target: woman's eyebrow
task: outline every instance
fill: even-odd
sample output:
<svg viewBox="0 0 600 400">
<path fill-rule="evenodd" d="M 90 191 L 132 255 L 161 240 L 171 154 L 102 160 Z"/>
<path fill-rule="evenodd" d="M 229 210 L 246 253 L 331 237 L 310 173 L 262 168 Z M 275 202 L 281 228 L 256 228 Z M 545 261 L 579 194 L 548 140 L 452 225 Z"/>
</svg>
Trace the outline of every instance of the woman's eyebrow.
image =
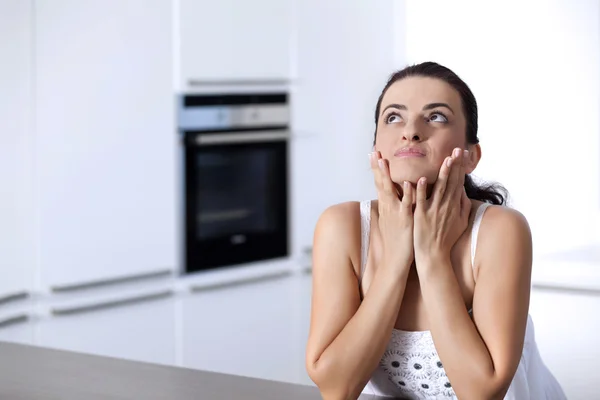
<svg viewBox="0 0 600 400">
<path fill-rule="evenodd" d="M 398 109 L 401 110 L 407 110 L 407 108 L 405 105 L 393 103 L 388 105 L 382 110 L 381 114 L 383 114 L 387 109 L 392 108 Z"/>
<path fill-rule="evenodd" d="M 423 110 L 429 110 L 440 107 L 444 107 L 451 111 L 454 115 L 454 112 L 450 106 L 446 103 L 443 103 L 440 102 L 436 103 L 432 103 L 428 104 L 423 107 Z"/>
<path fill-rule="evenodd" d="M 454 113 L 453 109 L 446 103 L 440 102 L 435 102 L 437 103 L 432 103 L 428 104 L 423 107 L 423 110 L 430 110 L 435 108 L 442 107 L 447 108 L 450 112 Z M 383 114 L 386 110 L 390 108 L 394 108 L 400 110 L 407 110 L 407 109 L 406 105 L 393 103 L 388 105 L 382 110 L 381 114 Z"/>
</svg>

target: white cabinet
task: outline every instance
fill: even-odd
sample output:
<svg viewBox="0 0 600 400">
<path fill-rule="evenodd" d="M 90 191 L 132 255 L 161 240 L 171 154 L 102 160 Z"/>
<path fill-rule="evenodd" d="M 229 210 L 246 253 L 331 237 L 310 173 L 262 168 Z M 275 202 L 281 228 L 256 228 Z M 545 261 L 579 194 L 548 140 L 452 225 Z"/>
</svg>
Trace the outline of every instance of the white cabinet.
<svg viewBox="0 0 600 400">
<path fill-rule="evenodd" d="M 372 198 L 376 195 L 372 176 L 366 154 L 371 151 L 375 126 L 373 115 L 377 99 L 389 75 L 403 65 L 397 65 L 396 49 L 399 44 L 394 31 L 398 22 L 394 10 L 394 0 L 380 0 L 372 2 L 354 2 L 350 5 L 345 0 L 298 0 L 295 15 L 297 28 L 296 57 L 298 82 L 293 89 L 293 129 L 296 133 L 311 135 L 321 138 L 318 149 L 319 157 L 305 158 L 304 163 L 320 164 L 318 181 L 326 182 L 327 191 L 320 185 L 315 185 L 315 191 L 320 199 L 328 206 L 339 202 Z"/>
<path fill-rule="evenodd" d="M 302 263 L 301 267 L 306 267 L 310 265 L 310 256 L 305 252 L 312 248 L 314 231 L 318 218 L 327 206 L 332 204 L 327 202 L 331 197 L 329 191 L 332 186 L 326 166 L 327 157 L 323 147 L 324 140 L 316 135 L 294 137 L 290 145 L 290 170 L 291 224 L 292 258 Z"/>
<path fill-rule="evenodd" d="M 169 295 L 167 290 L 117 299 L 66 305 L 51 307 L 51 316 L 40 321 L 37 328 L 37 345 L 52 348 L 146 362 L 174 365 L 176 361 L 175 299 Z"/>
<path fill-rule="evenodd" d="M 230 0 L 179 0 L 178 14 L 179 22 L 179 44 L 180 84 L 185 87 L 206 83 L 224 82 L 236 83 L 252 81 L 286 81 L 290 75 L 291 38 L 292 30 L 291 26 L 292 0 L 254 0 L 250 1 Z"/>
<path fill-rule="evenodd" d="M 297 383 L 305 385 L 314 385 L 306 370 L 305 364 L 306 344 L 307 346 L 310 324 L 312 285 L 312 275 L 308 274 L 297 277 L 296 287 L 296 291 L 294 295 L 294 345 L 296 351 Z"/>
<path fill-rule="evenodd" d="M 73 285 L 164 270 L 173 270 L 176 266 L 176 161 L 175 100 L 172 89 L 172 6 L 170 0 L 37 0 L 35 6 L 36 153 L 39 213 L 39 235 L 42 285 L 47 286 Z"/>
<path fill-rule="evenodd" d="M 12 314 L 10 313 L 5 313 L 4 315 L 0 315 L 0 341 L 17 343 L 30 345 L 34 343 L 34 322 L 27 314 L 23 313 Z"/>
<path fill-rule="evenodd" d="M 33 145 L 32 118 L 32 20 L 31 2 L 18 0 L 5 0 L 0 2 L 0 222 L 0 309 L 3 309 L 2 299 L 27 292 L 32 288 L 34 278 L 35 254 L 33 227 L 34 208 L 32 203 L 33 177 L 31 150 Z"/>
<path fill-rule="evenodd" d="M 531 297 L 530 312 L 534 323 L 537 343 L 543 360 L 561 384 L 568 398 L 578 399 L 593 398 L 598 394 L 597 384 L 598 376 L 597 368 L 600 357 L 600 337 L 598 333 L 600 326 L 600 293 L 590 294 L 569 291 L 551 290 L 541 290 L 533 288 Z"/>
<path fill-rule="evenodd" d="M 16 323 L 12 325 L 4 327 L 0 327 L 0 341 L 5 342 L 24 344 L 29 345 L 33 344 L 33 328 L 30 322 L 25 322 L 23 323 Z"/>
<path fill-rule="evenodd" d="M 183 334 L 182 341 L 182 365 L 186 367 L 265 379 L 293 382 L 297 380 L 297 370 L 293 326 L 292 306 L 295 280 L 292 276 L 245 284 L 240 286 L 217 288 L 194 293 L 182 301 Z"/>
<path fill-rule="evenodd" d="M 296 3 L 294 22 L 297 27 L 295 43 L 295 57 L 298 80 L 292 87 L 292 126 L 295 138 L 291 143 L 292 239 L 294 256 L 300 260 L 304 249 L 311 246 L 317 218 L 327 207 L 339 202 L 372 198 L 377 196 L 366 154 L 371 151 L 375 127 L 373 114 L 378 96 L 387 78 L 397 65 L 397 40 L 403 37 L 394 34 L 396 19 L 393 0 L 379 0 L 375 2 L 354 2 L 351 7 L 343 0 L 303 0 Z"/>
</svg>

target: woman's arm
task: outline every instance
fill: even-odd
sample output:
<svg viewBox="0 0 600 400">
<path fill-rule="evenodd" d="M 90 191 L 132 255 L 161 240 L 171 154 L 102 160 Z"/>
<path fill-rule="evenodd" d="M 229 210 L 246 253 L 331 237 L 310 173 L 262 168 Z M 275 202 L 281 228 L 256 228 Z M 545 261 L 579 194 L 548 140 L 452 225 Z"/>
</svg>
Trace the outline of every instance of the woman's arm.
<svg viewBox="0 0 600 400">
<path fill-rule="evenodd" d="M 505 207 L 489 207 L 480 228 L 475 268 L 477 272 L 473 304 L 473 322 L 468 315 L 448 254 L 430 254 L 421 260 L 418 266 L 422 292 L 436 348 L 455 392 L 460 399 L 503 399 L 511 383 L 522 353 L 529 305 L 532 259 L 532 243 L 530 231 L 527 221 L 520 213 Z"/>
<path fill-rule="evenodd" d="M 308 374 L 319 388 L 324 399 L 356 399 L 359 395 L 377 366 L 389 340 L 402 300 L 409 268 L 399 268 L 383 262 L 378 268 L 368 291 L 361 304 L 358 280 L 350 258 L 351 250 L 360 244 L 360 239 L 356 232 L 360 231 L 359 203 L 345 203 L 328 208 L 319 219 L 315 231 L 313 253 L 313 284 L 310 332 L 306 353 L 306 366 Z"/>
</svg>

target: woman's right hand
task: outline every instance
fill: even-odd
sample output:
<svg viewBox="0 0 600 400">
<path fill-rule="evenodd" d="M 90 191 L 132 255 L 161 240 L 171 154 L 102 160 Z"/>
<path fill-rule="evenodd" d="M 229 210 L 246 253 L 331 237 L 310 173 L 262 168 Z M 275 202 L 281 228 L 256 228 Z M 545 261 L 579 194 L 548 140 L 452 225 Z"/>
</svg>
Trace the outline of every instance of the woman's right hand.
<svg viewBox="0 0 600 400">
<path fill-rule="evenodd" d="M 402 199 L 390 177 L 389 164 L 386 160 L 382 158 L 380 152 L 376 151 L 369 154 L 372 172 L 373 171 L 378 194 L 378 210 L 379 214 L 378 223 L 383 246 L 383 262 L 393 268 L 407 273 L 414 259 L 413 226 L 413 189 L 411 183 L 404 181 L 402 189 Z"/>
</svg>

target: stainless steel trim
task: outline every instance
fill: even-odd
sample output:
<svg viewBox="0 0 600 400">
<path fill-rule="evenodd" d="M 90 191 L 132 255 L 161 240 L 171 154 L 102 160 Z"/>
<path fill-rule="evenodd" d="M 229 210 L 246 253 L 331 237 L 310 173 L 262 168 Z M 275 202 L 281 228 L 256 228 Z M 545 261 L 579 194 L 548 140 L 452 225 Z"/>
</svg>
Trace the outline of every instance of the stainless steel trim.
<svg viewBox="0 0 600 400">
<path fill-rule="evenodd" d="M 0 296 L 0 306 L 5 305 L 8 303 L 10 303 L 14 302 L 29 299 L 30 295 L 27 291 L 24 291 L 20 292 L 12 293 Z"/>
<path fill-rule="evenodd" d="M 243 143 L 266 142 L 280 140 L 285 140 L 290 138 L 290 132 L 286 130 L 276 130 L 274 131 L 254 131 L 251 133 L 231 133 L 221 134 L 199 135 L 196 138 L 196 144 L 200 146 L 236 143 Z"/>
<path fill-rule="evenodd" d="M 230 108 L 231 114 L 231 125 L 233 128 L 238 127 L 258 127 L 258 128 L 266 126 L 288 126 L 290 123 L 290 114 L 291 112 L 289 104 L 251 104 L 253 105 L 238 106 Z"/>
<path fill-rule="evenodd" d="M 190 286 L 190 291 L 195 293 L 199 292 L 203 292 L 216 290 L 240 286 L 250 284 L 254 284 L 262 282 L 282 279 L 288 277 L 292 275 L 292 271 L 282 271 L 263 275 L 230 281 L 212 284 L 199 284 Z"/>
<path fill-rule="evenodd" d="M 279 127 L 286 127 L 290 125 L 290 116 L 291 112 L 289 104 L 285 103 L 263 104 L 229 105 L 195 106 L 185 106 L 181 98 L 181 104 L 178 111 L 178 129 L 182 131 L 223 131 L 244 128 Z"/>
<path fill-rule="evenodd" d="M 99 280 L 73 284 L 59 285 L 52 286 L 50 289 L 53 293 L 62 293 L 71 292 L 95 288 L 115 285 L 137 281 L 153 279 L 169 276 L 173 274 L 171 269 L 165 269 L 152 272 L 120 277 Z"/>
<path fill-rule="evenodd" d="M 3 328 L 14 325 L 27 322 L 30 318 L 28 314 L 20 314 L 15 316 L 1 320 L 0 321 L 0 328 Z"/>
<path fill-rule="evenodd" d="M 195 79 L 191 79 L 187 81 L 189 86 L 249 86 L 272 85 L 283 85 L 291 83 L 291 80 L 287 79 L 258 79 L 254 80 L 248 79 L 218 80 L 209 80 Z"/>
<path fill-rule="evenodd" d="M 64 316 L 76 314 L 81 314 L 95 311 L 102 310 L 136 304 L 170 297 L 174 295 L 174 291 L 170 289 L 154 293 L 135 296 L 88 305 L 60 308 L 54 308 L 50 311 L 53 316 Z"/>
<path fill-rule="evenodd" d="M 541 284 L 532 284 L 532 288 L 538 290 L 558 292 L 566 293 L 579 294 L 585 294 L 597 296 L 600 296 L 600 289 L 596 288 L 592 288 L 574 287 L 558 285 L 550 284 Z"/>
</svg>

